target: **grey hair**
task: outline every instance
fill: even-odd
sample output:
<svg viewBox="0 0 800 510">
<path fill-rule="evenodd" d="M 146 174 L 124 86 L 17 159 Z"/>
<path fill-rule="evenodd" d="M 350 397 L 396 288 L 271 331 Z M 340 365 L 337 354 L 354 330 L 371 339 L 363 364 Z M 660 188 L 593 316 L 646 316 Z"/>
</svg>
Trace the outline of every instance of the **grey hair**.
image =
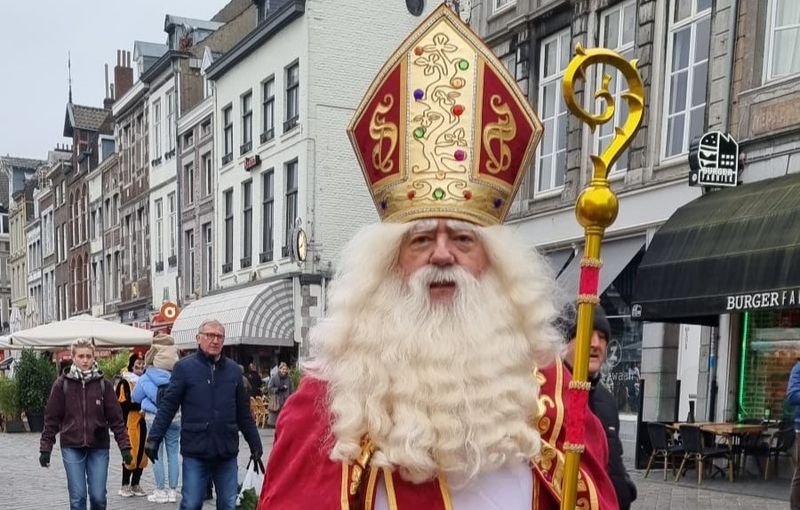
<svg viewBox="0 0 800 510">
<path fill-rule="evenodd" d="M 92 354 L 95 355 L 95 346 L 90 338 L 79 338 L 75 340 L 70 344 L 70 352 L 73 357 L 75 356 L 77 349 L 82 348 L 88 348 L 92 350 Z"/>
<path fill-rule="evenodd" d="M 208 325 L 215 325 L 219 327 L 223 330 L 223 335 L 225 332 L 225 327 L 216 319 L 207 319 L 202 322 L 198 328 L 198 333 L 201 333 L 204 327 Z"/>
</svg>

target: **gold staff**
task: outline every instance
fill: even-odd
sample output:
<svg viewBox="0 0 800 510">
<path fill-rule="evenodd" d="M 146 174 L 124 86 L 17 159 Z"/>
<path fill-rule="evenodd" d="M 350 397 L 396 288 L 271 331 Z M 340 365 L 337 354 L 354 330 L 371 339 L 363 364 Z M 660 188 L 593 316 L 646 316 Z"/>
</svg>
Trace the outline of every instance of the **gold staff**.
<svg viewBox="0 0 800 510">
<path fill-rule="evenodd" d="M 618 199 L 608 184 L 608 170 L 632 141 L 642 121 L 644 102 L 644 90 L 641 78 L 636 67 L 636 60 L 628 61 L 616 52 L 604 48 L 584 49 L 579 43 L 576 48 L 576 55 L 567 67 L 563 83 L 563 92 L 566 104 L 573 114 L 589 125 L 593 133 L 597 126 L 613 120 L 615 108 L 614 99 L 607 88 L 612 76 L 604 74 L 601 86 L 594 94 L 595 99 L 604 99 L 606 110 L 598 115 L 593 115 L 583 109 L 578 103 L 575 96 L 576 81 L 585 82 L 585 69 L 593 65 L 601 64 L 618 69 L 627 81 L 629 89 L 621 95 L 627 103 L 629 114 L 622 127 L 615 127 L 615 135 L 610 144 L 601 155 L 591 155 L 594 171 L 592 179 L 577 199 L 576 216 L 579 223 L 584 227 L 585 241 L 584 253 L 581 263 L 578 297 L 577 338 L 573 371 L 573 379 L 569 387 L 567 412 L 572 415 L 567 424 L 565 447 L 565 469 L 562 490 L 561 510 L 572 510 L 576 508 L 576 498 L 580 457 L 584 449 L 584 418 L 587 412 L 590 384 L 587 379 L 590 343 L 595 305 L 599 303 L 598 291 L 599 273 L 602 263 L 600 256 L 602 240 L 606 228 L 615 221 L 618 210 Z"/>
</svg>

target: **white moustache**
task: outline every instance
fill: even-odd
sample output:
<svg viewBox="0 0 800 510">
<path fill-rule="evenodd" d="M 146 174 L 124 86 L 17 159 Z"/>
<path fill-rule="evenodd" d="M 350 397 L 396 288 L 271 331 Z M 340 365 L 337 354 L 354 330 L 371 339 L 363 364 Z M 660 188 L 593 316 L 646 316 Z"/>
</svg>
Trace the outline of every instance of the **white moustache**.
<svg viewBox="0 0 800 510">
<path fill-rule="evenodd" d="M 409 281 L 410 288 L 417 292 L 426 292 L 431 284 L 454 283 L 458 289 L 477 284 L 477 278 L 460 266 L 439 267 L 431 265 L 427 265 L 420 269 L 412 275 Z"/>
</svg>

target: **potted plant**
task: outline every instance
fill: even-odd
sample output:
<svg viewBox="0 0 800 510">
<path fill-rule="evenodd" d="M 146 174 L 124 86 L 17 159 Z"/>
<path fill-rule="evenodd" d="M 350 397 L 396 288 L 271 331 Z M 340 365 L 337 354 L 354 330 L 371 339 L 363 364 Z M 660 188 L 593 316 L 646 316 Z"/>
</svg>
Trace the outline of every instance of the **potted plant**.
<svg viewBox="0 0 800 510">
<path fill-rule="evenodd" d="M 44 411 L 56 373 L 55 365 L 49 358 L 47 353 L 37 354 L 32 350 L 24 350 L 16 368 L 17 389 L 20 408 L 24 410 L 28 420 L 30 432 L 42 432 L 44 424 Z"/>
<path fill-rule="evenodd" d="M 0 378 L 0 414 L 2 416 L 6 432 L 24 432 L 25 428 L 24 424 L 20 417 L 20 409 L 17 388 L 17 380 L 10 378 Z"/>
</svg>

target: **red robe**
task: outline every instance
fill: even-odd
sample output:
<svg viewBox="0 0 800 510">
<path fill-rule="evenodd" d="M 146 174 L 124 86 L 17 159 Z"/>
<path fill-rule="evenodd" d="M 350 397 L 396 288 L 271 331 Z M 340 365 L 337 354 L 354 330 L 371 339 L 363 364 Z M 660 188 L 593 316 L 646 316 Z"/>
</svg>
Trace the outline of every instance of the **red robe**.
<svg viewBox="0 0 800 510">
<path fill-rule="evenodd" d="M 354 466 L 331 461 L 328 456 L 334 442 L 330 430 L 331 417 L 326 404 L 326 383 L 307 376 L 282 410 L 277 424 L 275 438 L 258 506 L 258 510 L 352 510 L 356 505 L 350 489 L 361 470 Z M 540 403 L 542 414 L 537 425 L 543 438 L 541 454 L 531 463 L 534 488 L 531 510 L 558 510 L 560 503 L 560 484 L 563 476 L 564 456 L 560 448 L 564 441 L 564 406 L 566 390 L 572 375 L 559 362 L 536 373 L 541 386 Z M 589 510 L 617 510 L 618 506 L 613 486 L 607 474 L 607 446 L 605 432 L 599 420 L 591 413 L 586 413 L 586 450 L 582 456 L 577 501 L 577 508 Z M 366 510 L 373 510 L 377 483 L 385 483 L 391 507 L 400 510 L 452 510 L 448 488 L 437 479 L 421 484 L 410 483 L 388 470 L 370 469 L 361 481 Z"/>
</svg>

